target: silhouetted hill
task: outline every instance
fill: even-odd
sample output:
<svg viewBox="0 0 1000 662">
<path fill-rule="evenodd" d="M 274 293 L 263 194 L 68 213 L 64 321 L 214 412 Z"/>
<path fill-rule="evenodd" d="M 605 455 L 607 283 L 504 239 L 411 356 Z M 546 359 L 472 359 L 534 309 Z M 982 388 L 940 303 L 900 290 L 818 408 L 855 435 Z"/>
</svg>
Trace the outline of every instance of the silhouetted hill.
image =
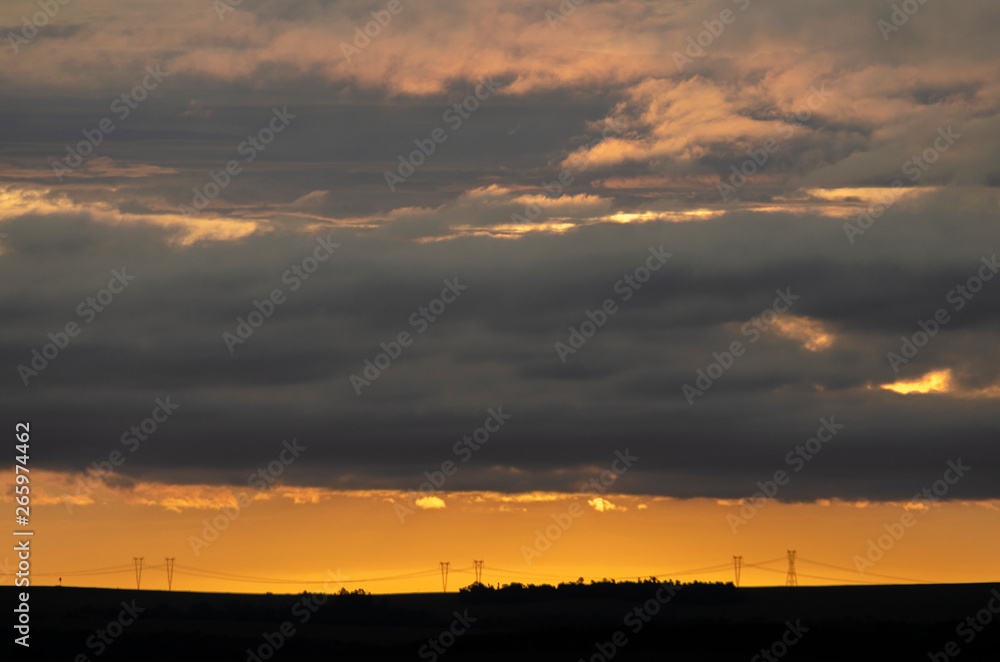
<svg viewBox="0 0 1000 662">
<path fill-rule="evenodd" d="M 543 586 L 467 587 L 458 593 L 386 595 L 257 595 L 40 587 L 30 589 L 31 653 L 15 645 L 15 659 L 92 661 L 225 660 L 259 660 L 566 660 L 750 660 L 767 648 L 775 660 L 927 661 L 929 651 L 942 655 L 950 641 L 960 650 L 959 661 L 1000 660 L 1000 612 L 1000 584 L 762 588 L 736 588 L 728 584 L 677 584 L 650 581 Z M 2 587 L 5 603 L 16 605 L 18 589 Z"/>
</svg>

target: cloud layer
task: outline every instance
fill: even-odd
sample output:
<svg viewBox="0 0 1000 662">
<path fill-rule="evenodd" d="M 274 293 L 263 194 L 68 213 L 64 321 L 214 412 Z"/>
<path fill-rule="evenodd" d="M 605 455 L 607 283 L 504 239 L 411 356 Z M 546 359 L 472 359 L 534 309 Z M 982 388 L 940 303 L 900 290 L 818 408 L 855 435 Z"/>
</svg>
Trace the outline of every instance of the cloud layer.
<svg viewBox="0 0 1000 662">
<path fill-rule="evenodd" d="M 384 6 L 358 2 L 246 2 L 222 16 L 201 0 L 155 8 L 70 3 L 28 43 L 0 50 L 3 126 L 0 153 L 0 365 L 6 370 L 3 409 L 44 428 L 47 470 L 78 471 L 118 450 L 126 458 L 118 471 L 134 480 L 237 485 L 295 437 L 309 449 L 285 484 L 347 490 L 414 489 L 447 460 L 459 467 L 444 490 L 575 491 L 626 449 L 641 459 L 614 487 L 623 493 L 731 499 L 750 494 L 831 416 L 845 426 L 783 495 L 790 499 L 908 499 L 959 457 L 973 468 L 948 498 L 997 498 L 998 282 L 992 281 L 998 212 L 998 75 L 994 33 L 999 10 L 988 2 L 966 3 L 960 10 L 928 3 L 885 40 L 876 23 L 892 13 L 883 3 L 708 3 L 588 2 L 552 27 L 545 3 L 410 3 L 348 60 L 342 47 Z M 466 461 L 453 447 L 501 405 L 512 417 Z M 181 406 L 133 451 L 121 440 L 168 395 Z M 71 321 L 80 331 L 34 376 L 19 370 Z M 277 288 L 282 295 L 265 322 L 236 344 L 223 338 L 260 309 Z M 376 377 L 364 368 L 405 332 L 412 341 Z M 686 51 L 725 9 L 736 18 L 697 50 Z M 101 303 L 114 269 L 136 279 Z M 941 309 L 949 317 L 924 344 L 918 335 Z M 137 94 L 150 66 L 168 73 L 154 88 Z M 340 244 L 328 261 L 314 261 L 319 240 Z M 469 288 L 449 302 L 443 291 L 456 281 Z M 471 104 L 486 79 L 496 92 Z M 281 132 L 271 123 L 276 113 L 291 118 Z M 2 34 L 22 29 L 13 14 Z M 391 192 L 385 173 L 403 178 Z"/>
</svg>

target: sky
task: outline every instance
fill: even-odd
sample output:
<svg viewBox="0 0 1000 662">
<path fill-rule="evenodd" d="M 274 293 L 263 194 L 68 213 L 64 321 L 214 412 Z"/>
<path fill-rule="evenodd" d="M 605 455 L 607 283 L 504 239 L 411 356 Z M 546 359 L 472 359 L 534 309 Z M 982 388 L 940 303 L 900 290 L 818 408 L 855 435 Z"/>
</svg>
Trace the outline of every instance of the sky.
<svg viewBox="0 0 1000 662">
<path fill-rule="evenodd" d="M 996 3 L 778 2 L 508 1 L 226 1 L 36 3 L 6 0 L 0 11 L 0 359 L 4 424 L 29 423 L 36 582 L 107 586 L 133 581 L 133 556 L 153 566 L 170 556 L 189 590 L 293 590 L 328 577 L 374 591 L 437 590 L 440 560 L 452 562 L 450 591 L 471 581 L 471 560 L 484 558 L 495 582 L 621 577 L 714 568 L 690 577 L 732 580 L 732 555 L 745 555 L 744 583 L 785 583 L 787 549 L 799 550 L 801 583 L 994 580 L 1000 497 L 997 215 L 1000 210 L 1000 85 Z M 15 507 L 15 456 L 6 457 L 2 501 Z"/>
</svg>

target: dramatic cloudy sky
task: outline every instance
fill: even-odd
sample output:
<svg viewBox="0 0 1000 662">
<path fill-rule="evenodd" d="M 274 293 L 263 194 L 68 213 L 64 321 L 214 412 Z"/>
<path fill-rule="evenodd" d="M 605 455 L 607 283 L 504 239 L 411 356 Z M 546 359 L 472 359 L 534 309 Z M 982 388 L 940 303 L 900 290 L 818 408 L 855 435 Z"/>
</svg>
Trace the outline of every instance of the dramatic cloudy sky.
<svg viewBox="0 0 1000 662">
<path fill-rule="evenodd" d="M 4 418 L 30 421 L 37 432 L 31 466 L 50 473 L 52 502 L 88 467 L 119 449 L 127 458 L 107 485 L 123 498 L 153 484 L 161 490 L 245 485 L 247 473 L 278 457 L 282 440 L 295 438 L 309 450 L 280 483 L 328 492 L 408 490 L 448 459 L 462 465 L 440 493 L 524 494 L 573 492 L 625 450 L 640 458 L 613 486 L 621 495 L 732 500 L 749 495 L 828 419 L 844 427 L 781 493 L 782 501 L 901 502 L 941 477 L 951 459 L 973 467 L 944 497 L 985 506 L 999 497 L 1000 281 L 975 282 L 996 256 L 1000 202 L 1000 63 L 995 40 L 1000 11 L 994 2 L 926 3 L 908 17 L 884 1 L 818 2 L 589 0 L 564 17 L 556 0 L 401 1 L 394 16 L 371 0 L 121 2 L 69 0 L 38 34 L 26 27 L 39 5 L 5 1 L 0 16 L 0 290 Z M 359 395 L 349 380 L 404 330 L 415 342 Z M 288 298 L 232 353 L 223 338 L 277 287 Z M 499 406 L 511 417 L 466 464 L 451 449 Z M 132 453 L 119 439 L 167 397 L 180 408 Z M 682 390 L 737 340 L 745 351 L 706 391 L 689 399 Z M 889 356 L 942 308 L 949 319 L 914 357 L 892 366 Z M 82 329 L 36 376 L 19 368 L 71 321 Z M 574 354 L 556 350 L 608 298 L 618 309 Z M 135 277 L 101 313 L 81 317 L 77 307 L 109 284 L 114 269 Z M 467 287 L 435 322 L 415 328 L 410 317 L 455 281 Z M 283 274 L 315 253 L 318 239 L 340 245 L 294 292 Z M 446 138 L 404 181 L 386 179 L 435 129 Z M 199 214 L 182 211 L 234 159 L 241 170 Z M 646 264 L 652 250 L 672 254 L 639 290 L 617 283 Z M 799 298 L 759 333 L 744 326 L 774 304 L 778 289 Z M 269 125 L 276 112 L 289 122 L 262 151 L 240 145 Z M 373 12 L 392 18 L 374 37 L 354 42 Z M 102 142 L 80 165 L 71 156 L 88 134 Z M 152 89 L 123 116 L 126 96 L 145 80 Z M 971 279 L 975 294 L 951 293 Z"/>
</svg>

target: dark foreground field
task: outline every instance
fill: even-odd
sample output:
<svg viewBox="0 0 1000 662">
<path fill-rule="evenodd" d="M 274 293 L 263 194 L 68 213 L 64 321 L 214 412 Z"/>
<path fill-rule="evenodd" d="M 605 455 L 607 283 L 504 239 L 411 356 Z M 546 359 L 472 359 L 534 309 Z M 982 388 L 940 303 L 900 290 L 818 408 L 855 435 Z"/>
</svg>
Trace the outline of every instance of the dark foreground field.
<svg viewBox="0 0 1000 662">
<path fill-rule="evenodd" d="M 1000 616 L 989 609 L 1000 611 L 1000 584 L 766 588 L 735 588 L 719 585 L 684 585 L 664 604 L 670 593 L 653 583 L 580 585 L 556 589 L 511 589 L 458 594 L 362 595 L 257 595 L 35 587 L 30 591 L 31 649 L 14 646 L 14 659 L 75 660 L 180 660 L 441 660 L 445 662 L 464 660 L 688 660 L 822 660 L 853 661 L 1000 660 Z M 16 589 L 3 587 L 4 604 L 17 607 Z M 16 615 L 7 607 L 8 633 Z"/>
</svg>

